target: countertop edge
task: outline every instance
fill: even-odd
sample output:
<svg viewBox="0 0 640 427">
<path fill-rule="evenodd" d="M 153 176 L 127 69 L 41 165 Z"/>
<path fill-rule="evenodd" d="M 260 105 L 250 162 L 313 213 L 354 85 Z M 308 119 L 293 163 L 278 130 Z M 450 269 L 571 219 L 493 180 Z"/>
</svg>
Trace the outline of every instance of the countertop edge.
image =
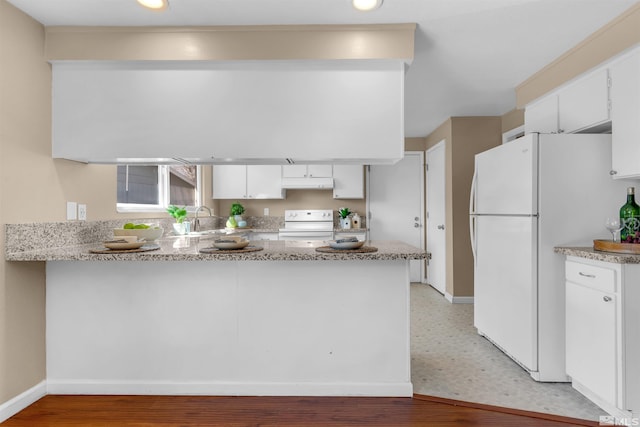
<svg viewBox="0 0 640 427">
<path fill-rule="evenodd" d="M 160 239 L 161 249 L 152 251 L 112 254 L 99 254 L 89 253 L 91 249 L 101 248 L 100 244 L 90 244 L 38 250 L 5 253 L 5 260 L 18 262 L 29 261 L 38 261 L 43 262 L 56 261 L 195 261 L 301 261 L 372 260 L 376 261 L 399 260 L 418 260 L 427 258 L 427 252 L 412 247 L 401 242 L 390 241 L 370 242 L 371 246 L 379 247 L 377 252 L 367 253 L 348 252 L 340 253 L 324 253 L 315 251 L 315 248 L 291 248 L 285 249 L 269 241 L 255 243 L 264 247 L 262 251 L 231 254 L 210 254 L 197 252 L 197 246 L 190 245 L 188 251 L 180 253 L 180 249 L 176 250 L 169 249 L 173 240 Z"/>
<path fill-rule="evenodd" d="M 572 256 L 577 257 L 599 261 L 623 264 L 640 264 L 640 255 L 629 254 L 609 252 L 598 251 L 590 247 L 571 247 L 559 246 L 554 248 L 554 252 L 568 256 Z"/>
</svg>

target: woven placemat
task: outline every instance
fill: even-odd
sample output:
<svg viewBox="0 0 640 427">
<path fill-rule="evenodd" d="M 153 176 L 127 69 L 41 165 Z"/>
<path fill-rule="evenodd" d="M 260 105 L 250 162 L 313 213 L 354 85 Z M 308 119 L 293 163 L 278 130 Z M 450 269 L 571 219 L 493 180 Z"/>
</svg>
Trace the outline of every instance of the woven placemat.
<svg viewBox="0 0 640 427">
<path fill-rule="evenodd" d="M 335 249 L 329 246 L 322 246 L 317 248 L 316 247 L 316 251 L 324 253 L 368 253 L 377 252 L 378 248 L 370 246 L 363 246 L 359 248 L 353 249 Z"/>
<path fill-rule="evenodd" d="M 241 253 L 256 252 L 264 249 L 261 247 L 247 246 L 240 249 L 221 249 L 213 247 L 202 248 L 198 250 L 200 253 L 215 254 L 236 254 Z"/>
<path fill-rule="evenodd" d="M 95 249 L 90 249 L 89 252 L 96 254 L 114 254 L 131 253 L 135 253 L 151 251 L 159 249 L 161 247 L 157 244 L 152 244 L 148 245 L 143 245 L 142 247 L 135 249 L 125 249 L 117 250 L 105 248 Z"/>
</svg>

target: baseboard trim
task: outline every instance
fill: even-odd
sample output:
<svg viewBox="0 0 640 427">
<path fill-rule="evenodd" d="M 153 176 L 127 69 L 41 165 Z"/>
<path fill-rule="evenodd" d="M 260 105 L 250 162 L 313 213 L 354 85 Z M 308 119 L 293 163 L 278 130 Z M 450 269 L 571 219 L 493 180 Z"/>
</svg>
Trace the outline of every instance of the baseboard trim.
<svg viewBox="0 0 640 427">
<path fill-rule="evenodd" d="M 456 297 L 447 292 L 445 292 L 444 297 L 445 295 L 445 299 L 452 303 L 471 304 L 475 303 L 474 302 L 474 297 L 472 296 Z"/>
<path fill-rule="evenodd" d="M 623 410 L 618 408 L 614 405 L 606 401 L 578 382 L 574 380 L 572 383 L 572 387 L 588 399 L 601 408 L 608 414 L 614 417 L 618 420 L 631 420 L 634 416 L 633 412 Z M 614 425 L 632 425 L 630 424 L 617 424 Z"/>
<path fill-rule="evenodd" d="M 491 405 L 464 401 L 432 396 L 418 394 L 414 394 L 413 399 L 458 406 L 479 409 L 495 412 L 503 413 L 541 419 L 574 425 L 597 426 L 597 422 L 558 415 L 537 412 Z"/>
<path fill-rule="evenodd" d="M 251 383 L 229 382 L 156 382 L 142 381 L 138 382 L 122 381 L 87 380 L 47 380 L 47 394 L 80 394 L 93 395 L 97 394 L 116 395 L 210 395 L 223 396 L 227 395 L 240 396 L 358 396 L 381 397 L 411 397 L 413 393 L 412 382 L 369 383 Z"/>
<path fill-rule="evenodd" d="M 15 397 L 0 405 L 0 423 L 1 423 L 24 409 L 46 395 L 47 393 L 47 381 L 43 381 L 27 390 Z"/>
</svg>

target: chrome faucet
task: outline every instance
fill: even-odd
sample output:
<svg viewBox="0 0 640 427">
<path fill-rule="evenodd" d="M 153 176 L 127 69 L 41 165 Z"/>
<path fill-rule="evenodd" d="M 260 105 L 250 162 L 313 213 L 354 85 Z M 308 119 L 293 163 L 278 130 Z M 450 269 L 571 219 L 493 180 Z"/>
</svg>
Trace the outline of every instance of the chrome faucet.
<svg viewBox="0 0 640 427">
<path fill-rule="evenodd" d="M 199 227 L 199 223 L 198 214 L 201 209 L 206 209 L 208 212 L 210 217 L 212 216 L 212 212 L 210 208 L 206 206 L 202 205 L 196 209 L 195 213 L 195 217 L 193 227 L 193 231 L 198 231 Z"/>
</svg>

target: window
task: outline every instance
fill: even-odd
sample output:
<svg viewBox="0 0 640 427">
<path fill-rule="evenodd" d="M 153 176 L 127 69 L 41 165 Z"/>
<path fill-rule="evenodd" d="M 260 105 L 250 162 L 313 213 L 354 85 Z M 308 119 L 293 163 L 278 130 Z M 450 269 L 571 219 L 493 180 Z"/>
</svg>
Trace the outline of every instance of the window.
<svg viewBox="0 0 640 427">
<path fill-rule="evenodd" d="M 193 165 L 166 166 L 160 165 L 149 166 L 144 165 L 119 165 L 117 169 L 117 212 L 147 212 L 164 211 L 169 204 L 189 207 L 193 208 L 201 204 L 201 194 L 200 190 L 201 174 L 200 167 Z"/>
</svg>

